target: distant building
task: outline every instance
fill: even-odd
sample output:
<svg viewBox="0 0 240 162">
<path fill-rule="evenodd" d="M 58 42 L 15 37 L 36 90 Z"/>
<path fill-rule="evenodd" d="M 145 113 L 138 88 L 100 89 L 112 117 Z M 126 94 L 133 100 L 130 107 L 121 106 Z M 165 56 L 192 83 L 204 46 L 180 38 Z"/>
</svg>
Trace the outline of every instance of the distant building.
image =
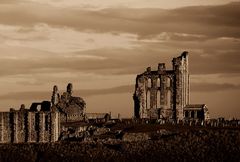
<svg viewBox="0 0 240 162">
<path fill-rule="evenodd" d="M 135 90 L 133 97 L 134 101 L 134 113 L 136 118 L 149 119 L 154 119 L 177 120 L 182 120 L 188 118 L 203 120 L 208 119 L 209 115 L 208 110 L 205 104 L 197 105 L 190 105 L 190 85 L 188 64 L 188 52 L 183 52 L 178 58 L 173 58 L 172 63 L 173 70 L 167 70 L 164 63 L 159 63 L 156 71 L 151 70 L 151 67 L 148 67 L 144 73 L 137 75 L 136 79 Z"/>
<path fill-rule="evenodd" d="M 107 113 L 86 113 L 86 117 L 89 122 L 106 122 L 110 120 L 111 118 L 111 114 Z"/>
<path fill-rule="evenodd" d="M 84 121 L 85 119 L 86 104 L 84 100 L 80 97 L 76 97 L 72 96 L 73 90 L 73 86 L 70 82 L 67 87 L 67 90 L 60 96 L 58 92 L 58 89 L 56 85 L 53 88 L 53 92 L 51 101 L 52 103 L 52 107 L 53 107 L 58 110 L 61 114 L 61 122 L 69 122 L 80 121 Z"/>
</svg>

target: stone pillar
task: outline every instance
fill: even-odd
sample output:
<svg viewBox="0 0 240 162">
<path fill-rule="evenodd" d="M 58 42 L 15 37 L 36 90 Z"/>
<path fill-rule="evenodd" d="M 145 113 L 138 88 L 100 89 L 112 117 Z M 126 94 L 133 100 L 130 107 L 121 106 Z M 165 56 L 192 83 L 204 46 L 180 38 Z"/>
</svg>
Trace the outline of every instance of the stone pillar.
<svg viewBox="0 0 240 162">
<path fill-rule="evenodd" d="M 25 119 L 26 121 L 25 122 L 26 132 L 25 141 L 27 142 L 31 142 L 31 128 L 32 130 L 31 117 L 32 117 L 31 114 L 33 112 L 28 112 L 24 115 L 26 115 Z"/>
<path fill-rule="evenodd" d="M 24 142 L 25 142 L 26 130 L 27 130 L 25 126 L 25 115 L 24 111 L 19 111 L 15 113 L 18 114 L 18 118 L 16 124 L 17 134 L 16 132 L 17 138 L 19 143 Z"/>
<path fill-rule="evenodd" d="M 165 88 L 165 83 L 164 85 L 165 81 L 165 76 L 162 76 L 160 79 L 160 89 L 161 93 L 159 94 L 161 94 L 160 99 L 160 105 L 161 107 L 160 108 L 164 109 L 166 105 L 165 99 L 166 101 Z"/>
<path fill-rule="evenodd" d="M 19 132 L 18 127 L 18 113 L 16 112 L 12 112 L 13 118 L 13 123 L 11 123 L 12 125 L 12 132 L 13 138 L 12 136 L 13 140 L 14 143 L 18 143 L 18 134 L 19 134 L 18 130 Z"/>
<path fill-rule="evenodd" d="M 188 97 L 188 78 L 187 80 L 188 72 L 188 67 L 187 62 L 188 64 L 187 57 L 187 52 L 183 52 L 182 55 L 172 60 L 174 73 L 175 73 L 175 94 L 176 112 L 177 110 L 176 117 L 180 120 L 184 119 L 183 118 L 183 109 L 186 105 L 188 102 L 187 95 Z"/>
<path fill-rule="evenodd" d="M 57 112 L 51 112 L 51 119 L 49 120 L 51 120 L 50 124 L 51 122 L 50 129 L 50 142 L 54 142 L 58 140 L 59 134 L 60 132 L 59 127 L 60 129 L 60 125 L 59 118 L 60 120 L 59 113 Z"/>
<path fill-rule="evenodd" d="M 73 92 L 73 87 L 72 83 L 69 83 L 67 86 L 67 93 L 71 96 Z"/>
<path fill-rule="evenodd" d="M 53 88 L 52 98 L 51 101 L 52 105 L 56 105 L 59 101 L 60 100 L 58 91 L 58 87 L 55 85 Z"/>
<path fill-rule="evenodd" d="M 10 113 L 8 112 L 3 112 L 3 127 L 2 125 L 3 131 L 3 143 L 10 143 L 11 141 L 11 136 L 10 121 Z"/>
<path fill-rule="evenodd" d="M 35 116 L 36 118 L 36 113 L 35 112 L 30 112 L 29 114 L 30 118 L 28 119 L 30 120 L 29 123 L 30 130 L 29 128 L 30 136 L 30 142 L 37 142 L 37 138 L 36 125 L 36 120 Z"/>
<path fill-rule="evenodd" d="M 39 138 L 38 136 L 39 142 L 45 142 L 44 139 L 44 135 L 45 135 L 44 131 L 45 125 L 45 113 L 43 112 L 39 112 L 39 128 L 38 132 Z"/>
</svg>

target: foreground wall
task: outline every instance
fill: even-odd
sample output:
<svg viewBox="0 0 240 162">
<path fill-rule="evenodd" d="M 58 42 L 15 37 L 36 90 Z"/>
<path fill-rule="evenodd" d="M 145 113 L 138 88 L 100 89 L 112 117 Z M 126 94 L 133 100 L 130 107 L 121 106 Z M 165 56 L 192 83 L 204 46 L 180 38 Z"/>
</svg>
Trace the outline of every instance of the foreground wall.
<svg viewBox="0 0 240 162">
<path fill-rule="evenodd" d="M 57 141 L 60 133 L 60 116 L 59 112 L 45 112 L 41 111 L 37 112 L 33 112 L 26 110 L 22 111 L 0 112 L 0 143 L 7 143 L 14 142 L 12 143 L 31 142 L 53 142 Z"/>
</svg>

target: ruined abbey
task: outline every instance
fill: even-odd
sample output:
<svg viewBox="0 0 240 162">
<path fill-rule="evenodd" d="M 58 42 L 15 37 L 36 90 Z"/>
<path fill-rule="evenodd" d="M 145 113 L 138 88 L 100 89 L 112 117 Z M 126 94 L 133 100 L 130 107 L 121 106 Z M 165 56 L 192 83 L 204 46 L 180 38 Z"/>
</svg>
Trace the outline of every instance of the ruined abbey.
<svg viewBox="0 0 240 162">
<path fill-rule="evenodd" d="M 137 75 L 136 79 L 135 90 L 133 97 L 134 101 L 134 114 L 136 118 L 145 119 L 158 119 L 179 121 L 180 120 L 204 120 L 209 118 L 208 110 L 205 104 L 190 104 L 190 88 L 189 71 L 188 64 L 189 66 L 188 57 L 188 52 L 183 52 L 178 58 L 173 58 L 172 63 L 172 69 L 167 71 L 165 63 L 158 63 L 158 69 L 154 71 L 149 67 L 141 74 Z"/>
<path fill-rule="evenodd" d="M 68 124 L 80 123 L 78 125 L 74 125 L 77 130 L 82 130 L 86 131 L 87 127 L 92 125 L 88 121 L 99 122 L 105 122 L 111 119 L 111 114 L 105 113 L 86 113 L 86 102 L 80 97 L 73 96 L 73 86 L 70 82 L 67 86 L 66 91 L 60 96 L 57 85 L 53 87 L 51 101 L 45 101 L 38 103 L 33 103 L 28 110 L 23 104 L 19 110 L 12 109 L 8 112 L 0 112 L 0 143 L 8 143 L 12 142 L 16 143 L 27 142 L 54 142 L 59 140 L 63 129 L 69 129 Z M 190 104 L 189 98 L 190 96 L 190 85 L 188 65 L 188 52 L 183 52 L 180 56 L 172 59 L 172 70 L 167 70 L 164 63 L 159 63 L 157 70 L 153 70 L 149 67 L 141 74 L 137 75 L 134 96 L 133 94 L 134 104 L 134 111 L 135 119 L 139 119 L 173 121 L 182 121 L 186 120 L 203 121 L 209 118 L 208 110 L 205 104 Z"/>
</svg>

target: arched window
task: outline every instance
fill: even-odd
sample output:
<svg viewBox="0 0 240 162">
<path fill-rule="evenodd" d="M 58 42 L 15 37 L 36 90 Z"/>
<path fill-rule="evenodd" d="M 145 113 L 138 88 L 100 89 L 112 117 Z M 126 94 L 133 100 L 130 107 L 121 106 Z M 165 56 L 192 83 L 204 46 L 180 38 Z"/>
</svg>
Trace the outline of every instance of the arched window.
<svg viewBox="0 0 240 162">
<path fill-rule="evenodd" d="M 148 83 L 147 84 L 150 89 L 152 86 L 152 82 L 150 78 L 148 78 Z"/>
<path fill-rule="evenodd" d="M 49 122 L 48 124 L 49 120 L 48 119 L 48 115 L 45 115 L 45 131 L 48 131 L 49 129 Z"/>
<path fill-rule="evenodd" d="M 191 118 L 194 118 L 194 111 L 191 111 Z"/>
<path fill-rule="evenodd" d="M 37 109 L 36 107 L 37 111 L 41 111 L 41 105 L 37 105 Z"/>
<path fill-rule="evenodd" d="M 160 87 L 160 78 L 157 78 L 157 87 Z"/>
<path fill-rule="evenodd" d="M 187 111 L 185 111 L 185 117 L 188 118 L 189 116 L 189 112 Z"/>
<path fill-rule="evenodd" d="M 149 109 L 150 109 L 151 96 L 150 91 L 147 91 L 147 95 L 146 108 Z"/>
<path fill-rule="evenodd" d="M 170 87 L 171 85 L 171 80 L 168 76 L 166 81 L 167 87 Z"/>
<path fill-rule="evenodd" d="M 157 108 L 160 108 L 161 106 L 161 91 L 158 90 L 157 93 Z"/>
</svg>

